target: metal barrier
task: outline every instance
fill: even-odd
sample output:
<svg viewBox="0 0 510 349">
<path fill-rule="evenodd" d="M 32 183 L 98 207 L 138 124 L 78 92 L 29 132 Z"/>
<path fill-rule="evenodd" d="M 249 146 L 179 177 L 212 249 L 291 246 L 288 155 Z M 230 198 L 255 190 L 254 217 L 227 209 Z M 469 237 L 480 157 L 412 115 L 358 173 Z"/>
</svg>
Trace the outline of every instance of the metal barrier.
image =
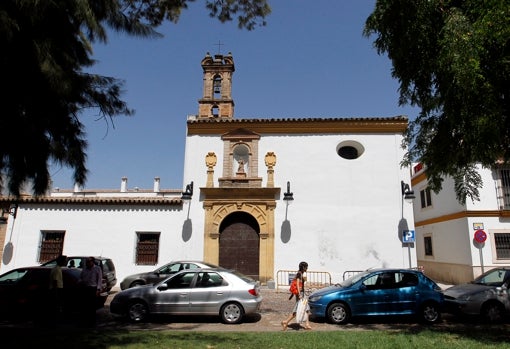
<svg viewBox="0 0 510 349">
<path fill-rule="evenodd" d="M 345 271 L 343 274 L 343 280 L 345 280 L 357 274 L 363 272 L 361 271 L 355 270 L 357 271 Z"/>
<path fill-rule="evenodd" d="M 329 272 L 311 271 L 306 271 L 306 276 L 305 291 L 307 290 L 319 288 L 331 285 L 331 276 Z M 279 270 L 276 275 L 276 288 L 277 292 L 289 292 L 289 288 L 290 284 L 295 276 L 296 272 L 295 270 Z"/>
<path fill-rule="evenodd" d="M 420 271 L 420 272 L 425 273 L 424 268 L 423 266 L 416 266 L 418 267 L 413 267 L 409 269 Z"/>
</svg>

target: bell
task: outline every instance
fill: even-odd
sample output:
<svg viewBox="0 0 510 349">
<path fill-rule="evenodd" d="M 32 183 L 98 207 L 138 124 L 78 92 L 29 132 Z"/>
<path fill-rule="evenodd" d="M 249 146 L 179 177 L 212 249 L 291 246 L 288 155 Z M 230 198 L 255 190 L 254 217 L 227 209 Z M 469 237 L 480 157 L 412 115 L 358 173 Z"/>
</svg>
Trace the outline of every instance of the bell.
<svg viewBox="0 0 510 349">
<path fill-rule="evenodd" d="M 219 81 L 214 81 L 214 93 L 221 93 L 221 82 Z"/>
<path fill-rule="evenodd" d="M 221 93 L 221 78 L 218 76 L 216 76 L 213 81 L 213 87 L 214 93 Z"/>
</svg>

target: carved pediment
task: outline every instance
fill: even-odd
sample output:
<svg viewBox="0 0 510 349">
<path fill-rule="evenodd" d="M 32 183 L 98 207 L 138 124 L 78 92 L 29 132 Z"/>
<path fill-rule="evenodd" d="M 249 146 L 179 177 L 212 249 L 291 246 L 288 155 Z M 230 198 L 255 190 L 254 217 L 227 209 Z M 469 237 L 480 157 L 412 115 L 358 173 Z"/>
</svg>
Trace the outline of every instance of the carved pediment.
<svg viewBox="0 0 510 349">
<path fill-rule="evenodd" d="M 260 135 L 259 134 L 247 129 L 243 128 L 239 128 L 226 133 L 222 135 L 222 140 L 247 140 L 260 139 Z"/>
</svg>

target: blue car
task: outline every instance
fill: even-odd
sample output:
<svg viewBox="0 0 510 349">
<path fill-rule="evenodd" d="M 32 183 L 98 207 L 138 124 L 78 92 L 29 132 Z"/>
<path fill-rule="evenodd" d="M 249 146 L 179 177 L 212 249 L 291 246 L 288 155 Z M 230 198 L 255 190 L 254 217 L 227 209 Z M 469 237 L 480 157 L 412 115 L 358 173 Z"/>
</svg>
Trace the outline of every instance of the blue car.
<svg viewBox="0 0 510 349">
<path fill-rule="evenodd" d="M 336 324 L 346 324 L 352 317 L 365 316 L 382 316 L 407 315 L 416 316 L 421 322 L 432 324 L 440 321 L 444 297 L 441 288 L 433 281 L 419 271 L 410 269 L 372 269 L 357 274 L 339 284 L 320 289 L 312 293 L 309 297 L 311 316 L 318 318 L 325 318 L 330 322 Z"/>
</svg>

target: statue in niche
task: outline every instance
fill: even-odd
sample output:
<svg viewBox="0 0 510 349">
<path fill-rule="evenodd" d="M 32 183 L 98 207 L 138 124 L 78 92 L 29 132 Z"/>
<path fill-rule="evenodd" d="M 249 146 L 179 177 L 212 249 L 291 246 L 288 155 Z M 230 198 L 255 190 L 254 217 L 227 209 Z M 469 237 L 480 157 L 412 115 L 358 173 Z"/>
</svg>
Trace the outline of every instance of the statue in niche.
<svg viewBox="0 0 510 349">
<path fill-rule="evenodd" d="M 238 166 L 237 173 L 245 173 L 244 168 L 244 163 L 243 159 L 239 159 L 238 162 Z"/>
</svg>

